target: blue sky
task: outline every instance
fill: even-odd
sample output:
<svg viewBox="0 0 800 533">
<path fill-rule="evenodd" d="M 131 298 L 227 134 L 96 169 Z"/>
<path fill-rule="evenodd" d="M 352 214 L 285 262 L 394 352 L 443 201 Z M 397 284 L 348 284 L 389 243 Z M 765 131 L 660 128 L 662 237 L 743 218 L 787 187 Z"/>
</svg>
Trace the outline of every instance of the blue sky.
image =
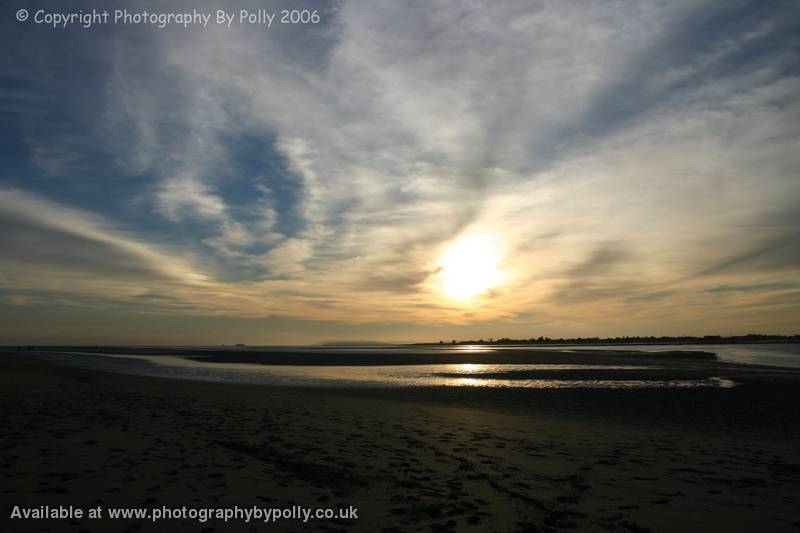
<svg viewBox="0 0 800 533">
<path fill-rule="evenodd" d="M 800 114 L 800 9 L 795 2 L 625 2 L 342 2 L 317 3 L 319 25 L 169 27 L 110 25 L 58 29 L 13 18 L 18 6 L 6 5 L 1 19 L 4 54 L 0 58 L 0 245 L 0 342 L 211 343 L 301 343 L 345 339 L 397 341 L 471 337 L 796 332 L 800 310 Z M 496 255 L 497 280 L 466 300 L 447 296 L 441 257 L 471 234 L 490 240 Z M 55 13 L 98 8 L 179 12 L 292 7 L 280 3 L 88 2 L 29 7 Z"/>
</svg>

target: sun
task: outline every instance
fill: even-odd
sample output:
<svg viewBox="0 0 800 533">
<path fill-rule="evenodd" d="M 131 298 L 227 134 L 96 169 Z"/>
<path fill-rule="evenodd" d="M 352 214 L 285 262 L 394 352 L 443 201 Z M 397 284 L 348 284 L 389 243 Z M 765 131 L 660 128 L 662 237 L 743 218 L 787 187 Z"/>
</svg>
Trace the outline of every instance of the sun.
<svg viewBox="0 0 800 533">
<path fill-rule="evenodd" d="M 502 254 L 498 245 L 492 236 L 481 234 L 463 236 L 446 248 L 440 257 L 438 263 L 439 269 L 438 273 L 442 291 L 453 299 L 464 300 L 475 297 L 496 286 L 503 280 L 498 268 Z"/>
</svg>

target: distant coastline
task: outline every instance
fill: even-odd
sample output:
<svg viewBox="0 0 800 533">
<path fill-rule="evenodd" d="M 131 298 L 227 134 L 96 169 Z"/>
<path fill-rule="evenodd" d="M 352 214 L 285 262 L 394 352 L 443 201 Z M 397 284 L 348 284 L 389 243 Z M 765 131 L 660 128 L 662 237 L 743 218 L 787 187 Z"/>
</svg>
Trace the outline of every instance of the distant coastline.
<svg viewBox="0 0 800 533">
<path fill-rule="evenodd" d="M 667 345 L 684 344 L 688 345 L 699 344 L 705 345 L 712 344 L 743 344 L 766 343 L 800 343 L 800 334 L 792 335 L 782 335 L 748 334 L 749 335 L 735 336 L 707 335 L 701 337 L 693 336 L 644 336 L 604 338 L 595 337 L 561 338 L 556 339 L 542 336 L 528 339 L 493 338 L 473 340 L 451 340 L 447 341 L 412 343 L 413 346 L 463 345 L 577 345 L 585 344 L 590 345 L 616 346 L 621 345 Z"/>
</svg>

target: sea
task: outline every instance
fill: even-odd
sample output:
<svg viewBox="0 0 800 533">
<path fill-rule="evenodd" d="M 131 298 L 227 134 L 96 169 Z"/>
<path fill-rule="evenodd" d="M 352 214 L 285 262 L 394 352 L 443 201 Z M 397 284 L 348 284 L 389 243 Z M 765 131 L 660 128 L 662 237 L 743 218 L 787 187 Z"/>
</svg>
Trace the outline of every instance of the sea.
<svg viewBox="0 0 800 533">
<path fill-rule="evenodd" d="M 152 355 L 152 348 L 142 348 L 138 354 L 135 346 L 117 350 L 83 351 L 78 348 L 40 352 L 38 356 L 65 365 L 129 374 L 217 382 L 226 382 L 283 386 L 340 387 L 437 387 L 558 388 L 694 388 L 698 387 L 727 388 L 735 386 L 735 382 L 721 374 L 697 379 L 670 379 L 666 370 L 663 379 L 653 375 L 660 367 L 650 365 L 568 364 L 423 364 L 321 365 L 263 364 L 244 362 L 228 362 L 190 355 L 192 349 L 175 347 L 174 351 L 181 355 L 170 355 L 170 348 L 161 348 L 158 355 Z M 614 346 L 587 345 L 529 346 L 464 345 L 424 346 L 342 346 L 242 347 L 237 350 L 247 353 L 318 354 L 334 357 L 344 354 L 392 355 L 387 360 L 399 356 L 449 352 L 470 353 L 522 350 L 540 350 L 569 352 L 598 350 L 661 352 L 666 351 L 703 351 L 715 353 L 721 362 L 789 368 L 800 368 L 800 344 L 782 343 L 730 345 L 636 345 Z M 604 379 L 560 379 L 570 371 L 597 371 Z M 206 347 L 202 351 L 230 351 L 232 348 Z M 649 375 L 647 380 L 638 377 L 644 370 Z M 525 379 L 531 373 L 535 373 L 538 379 Z M 540 378 L 551 373 L 552 377 Z"/>
</svg>

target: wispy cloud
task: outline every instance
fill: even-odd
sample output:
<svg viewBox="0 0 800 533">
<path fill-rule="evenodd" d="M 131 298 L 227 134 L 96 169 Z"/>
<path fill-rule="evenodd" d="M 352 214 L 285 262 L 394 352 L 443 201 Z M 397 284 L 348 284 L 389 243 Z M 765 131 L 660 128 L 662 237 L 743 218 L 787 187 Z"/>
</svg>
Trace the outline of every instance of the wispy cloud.
<svg viewBox="0 0 800 533">
<path fill-rule="evenodd" d="M 91 124 L 93 155 L 81 138 L 60 129 L 50 136 L 35 116 L 24 111 L 31 158 L 44 175 L 62 176 L 85 171 L 115 173 L 110 189 L 130 192 L 115 221 L 55 203 L 72 185 L 38 185 L 41 195 L 5 189 L 2 209 L 30 208 L 5 236 L 15 253 L 31 238 L 74 244 L 18 252 L 7 287 L 64 289 L 66 272 L 94 272 L 69 290 L 128 299 L 137 293 L 124 284 L 142 278 L 159 296 L 186 303 L 188 310 L 242 316 L 284 316 L 356 322 L 469 323 L 517 324 L 528 316 L 567 333 L 589 321 L 598 331 L 661 326 L 674 332 L 702 314 L 745 327 L 758 319 L 747 310 L 759 291 L 724 290 L 720 287 L 770 287 L 790 291 L 800 272 L 796 207 L 800 198 L 800 110 L 796 27 L 800 12 L 791 2 L 770 9 L 758 2 L 447 2 L 407 4 L 380 2 L 340 2 L 322 7 L 323 25 L 301 29 L 240 27 L 182 31 L 124 30 L 73 46 L 107 47 L 102 66 L 85 82 L 103 95 L 97 108 L 84 107 L 66 124 Z M 471 231 L 494 235 L 504 252 L 505 282 L 467 310 L 436 292 L 437 259 L 448 242 Z M 700 296 L 719 298 L 712 313 Z M 40 275 L 22 275 L 30 264 Z"/>
<path fill-rule="evenodd" d="M 176 283 L 188 286 L 208 284 L 208 276 L 192 268 L 185 260 L 179 259 L 177 251 L 165 252 L 150 244 L 141 242 L 119 230 L 115 230 L 112 223 L 90 213 L 65 207 L 26 192 L 10 189 L 0 189 L 0 216 L 3 228 L 0 245 L 6 251 L 0 260 L 3 266 L 3 284 L 5 288 L 28 288 L 62 290 L 68 292 L 113 295 L 116 290 L 121 297 L 143 292 L 143 287 Z"/>
</svg>

